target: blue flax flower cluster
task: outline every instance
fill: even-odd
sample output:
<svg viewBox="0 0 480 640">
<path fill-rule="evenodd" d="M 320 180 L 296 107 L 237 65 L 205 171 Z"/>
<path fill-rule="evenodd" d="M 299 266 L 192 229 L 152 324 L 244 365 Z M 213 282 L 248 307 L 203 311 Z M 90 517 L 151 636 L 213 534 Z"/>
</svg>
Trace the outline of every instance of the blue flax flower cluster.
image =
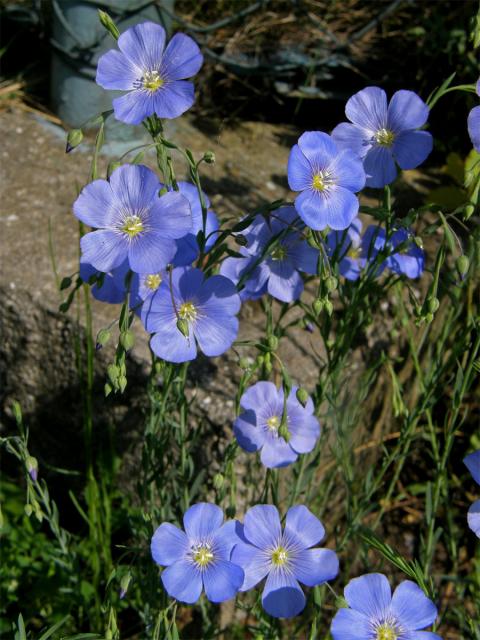
<svg viewBox="0 0 480 640">
<path fill-rule="evenodd" d="M 155 532 L 151 542 L 151 552 L 156 564 L 167 567 L 161 574 L 161 580 L 168 594 L 180 601 L 191 604 L 197 601 L 203 590 L 209 600 L 216 603 L 231 599 L 240 591 L 248 591 L 266 578 L 261 601 L 266 612 L 275 617 L 287 618 L 300 614 L 307 601 L 299 583 L 309 586 L 316 586 L 334 578 L 338 573 L 338 558 L 333 550 L 314 548 L 325 536 L 323 525 L 305 506 L 299 505 L 288 509 L 283 533 L 277 508 L 270 505 L 256 505 L 245 513 L 244 525 L 234 519 L 223 523 L 223 512 L 218 506 L 207 503 L 199 503 L 189 508 L 183 516 L 185 532 L 168 523 L 161 524 Z"/>
<path fill-rule="evenodd" d="M 467 122 L 468 130 L 472 143 L 476 151 L 480 153 L 480 105 L 472 109 L 469 114 Z M 480 97 L 480 77 L 476 84 L 476 92 Z"/>
<path fill-rule="evenodd" d="M 464 459 L 464 463 L 469 470 L 476 483 L 480 485 L 480 449 L 474 453 L 470 454 Z M 470 507 L 468 513 L 468 524 L 472 531 L 480 538 L 480 500 L 476 500 Z"/>
<path fill-rule="evenodd" d="M 355 578 L 348 583 L 344 590 L 344 597 L 349 606 L 339 610 L 332 621 L 331 632 L 333 640 L 388 640 L 407 639 L 442 640 L 436 633 L 420 631 L 434 622 L 438 614 L 436 606 L 414 582 L 407 580 L 401 582 L 392 594 L 388 579 L 382 574 L 372 573 Z"/>
</svg>

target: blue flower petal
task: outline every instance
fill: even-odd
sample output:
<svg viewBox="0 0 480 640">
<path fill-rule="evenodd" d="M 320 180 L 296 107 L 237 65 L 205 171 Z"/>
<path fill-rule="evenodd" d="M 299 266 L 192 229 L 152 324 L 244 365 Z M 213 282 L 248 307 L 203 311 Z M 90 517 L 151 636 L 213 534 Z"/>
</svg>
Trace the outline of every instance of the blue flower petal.
<svg viewBox="0 0 480 640">
<path fill-rule="evenodd" d="M 311 587 L 318 585 L 333 579 L 338 575 L 339 567 L 339 561 L 335 552 L 329 549 L 307 549 L 300 552 L 293 561 L 293 566 L 292 570 L 296 578 L 299 582 Z"/>
<path fill-rule="evenodd" d="M 426 123 L 429 113 L 429 108 L 426 104 L 416 93 L 406 90 L 398 90 L 392 97 L 389 104 L 387 114 L 387 129 L 395 133 L 420 128 Z"/>
<path fill-rule="evenodd" d="M 318 420 L 313 416 L 304 416 L 301 421 L 291 417 L 289 420 L 289 427 L 290 437 L 289 444 L 296 453 L 308 453 L 313 450 L 320 435 L 320 426 Z"/>
<path fill-rule="evenodd" d="M 351 123 L 341 123 L 336 126 L 331 135 L 340 150 L 345 149 L 349 150 L 362 159 L 366 154 L 371 146 L 369 141 L 371 137 L 371 133 Z"/>
<path fill-rule="evenodd" d="M 305 242 L 296 242 L 288 249 L 288 255 L 296 268 L 308 274 L 317 274 L 317 265 L 319 254 L 318 250 L 310 246 Z"/>
<path fill-rule="evenodd" d="M 397 618 L 402 628 L 411 631 L 421 630 L 433 623 L 437 617 L 438 613 L 437 609 L 433 602 L 427 597 L 419 586 L 412 581 L 406 580 L 398 585 L 393 594 L 391 602 L 391 610 Z"/>
<path fill-rule="evenodd" d="M 480 485 L 480 450 L 477 451 L 466 456 L 463 460 L 463 462 L 467 467 L 475 481 Z"/>
<path fill-rule="evenodd" d="M 369 619 L 365 616 L 357 611 L 350 609 L 342 608 L 337 613 L 333 619 L 330 631 L 332 636 L 333 640 L 372 640 L 372 628 Z"/>
<path fill-rule="evenodd" d="M 173 270 L 172 277 L 172 286 L 175 299 L 179 298 L 180 302 L 190 301 L 192 298 L 196 298 L 204 282 L 204 274 L 200 269 L 194 268 L 178 268 Z"/>
<path fill-rule="evenodd" d="M 109 226 L 114 216 L 113 208 L 114 198 L 110 184 L 106 180 L 100 179 L 92 182 L 84 187 L 77 198 L 73 206 L 73 210 L 76 217 L 84 223 L 95 228 L 103 228 Z"/>
<path fill-rule="evenodd" d="M 194 505 L 185 512 L 183 519 L 185 531 L 190 540 L 195 541 L 201 541 L 214 533 L 222 524 L 224 516 L 221 508 L 214 504 L 203 502 Z"/>
<path fill-rule="evenodd" d="M 380 129 L 385 128 L 387 120 L 387 98 L 383 89 L 376 87 L 368 87 L 355 94 L 347 101 L 345 111 L 347 117 L 352 123 L 373 133 Z"/>
<path fill-rule="evenodd" d="M 152 537 L 151 546 L 151 550 L 152 556 L 155 562 L 160 565 L 168 566 L 182 559 L 189 549 L 188 540 L 186 534 L 177 527 L 169 523 L 163 523 L 157 529 Z"/>
<path fill-rule="evenodd" d="M 288 161 L 287 169 L 289 188 L 294 191 L 302 191 L 311 186 L 313 177 L 313 171 L 309 161 L 302 152 L 298 145 L 294 145 L 291 149 Z"/>
<path fill-rule="evenodd" d="M 181 115 L 189 109 L 193 104 L 195 99 L 194 92 L 194 85 L 190 82 L 182 80 L 175 80 L 168 83 L 153 94 L 154 108 L 156 115 L 161 118 L 172 119 Z"/>
<path fill-rule="evenodd" d="M 268 549 L 273 547 L 278 544 L 282 534 L 279 515 L 277 508 L 272 505 L 256 505 L 248 510 L 244 518 L 244 534 L 247 541 L 260 549 Z"/>
<path fill-rule="evenodd" d="M 391 150 L 387 148 L 379 146 L 374 146 L 367 154 L 364 161 L 364 166 L 367 177 L 366 182 L 366 186 L 374 188 L 382 188 L 393 181 L 396 178 L 397 172 Z"/>
<path fill-rule="evenodd" d="M 298 141 L 298 145 L 301 151 L 311 165 L 313 172 L 320 171 L 328 168 L 333 159 L 338 154 L 338 149 L 333 139 L 326 133 L 318 131 L 309 131 L 302 134 Z"/>
<path fill-rule="evenodd" d="M 203 284 L 198 294 L 198 300 L 203 310 L 207 311 L 209 316 L 214 317 L 218 314 L 223 315 L 229 314 L 234 315 L 240 311 L 241 303 L 235 286 L 231 280 L 221 275 L 214 275 L 207 279 Z"/>
<path fill-rule="evenodd" d="M 164 52 L 160 71 L 160 78 L 167 80 L 179 80 L 191 78 L 198 72 L 203 63 L 203 57 L 198 46 L 192 38 L 182 33 L 177 33 L 172 38 L 168 44 Z"/>
<path fill-rule="evenodd" d="M 298 505 L 290 508 L 287 513 L 285 527 L 285 536 L 294 541 L 300 548 L 307 549 L 320 542 L 325 537 L 325 530 L 319 519 L 306 507 L 302 505 Z"/>
<path fill-rule="evenodd" d="M 145 73 L 147 71 L 158 71 L 161 63 L 165 45 L 166 35 L 164 28 L 158 24 L 151 22 L 145 22 L 136 25 L 128 29 L 118 37 L 118 47 L 123 54 Z"/>
<path fill-rule="evenodd" d="M 197 357 L 197 348 L 193 332 L 190 327 L 189 338 L 186 338 L 179 330 L 176 325 L 176 319 L 168 325 L 160 327 L 160 321 L 157 326 L 159 327 L 156 333 L 152 337 L 150 341 L 150 346 L 153 352 L 160 358 L 169 362 L 181 363 L 193 360 Z M 148 303 L 149 299 L 144 302 Z"/>
<path fill-rule="evenodd" d="M 116 169 L 111 175 L 109 181 L 118 206 L 118 204 L 132 214 L 136 213 L 150 207 L 152 203 L 158 201 L 157 194 L 160 188 L 160 183 L 155 173 L 147 167 L 142 165 L 138 165 L 124 164 Z"/>
<path fill-rule="evenodd" d="M 99 58 L 96 76 L 96 83 L 105 89 L 110 90 L 133 90 L 135 81 L 139 80 L 143 74 L 141 70 L 129 60 L 120 52 L 116 50 L 110 50 Z"/>
<path fill-rule="evenodd" d="M 365 171 L 361 159 L 352 154 L 352 150 L 344 150 L 339 153 L 331 164 L 330 169 L 335 177 L 335 184 L 346 189 L 353 192 L 357 192 L 363 189 L 365 185 L 366 179 Z"/>
<path fill-rule="evenodd" d="M 149 226 L 156 231 L 162 234 L 164 238 L 178 239 L 184 236 L 191 231 L 193 221 L 190 206 L 186 197 L 177 192 L 170 192 L 163 195 L 159 198 L 154 198 L 149 218 Z M 175 246 L 174 252 L 177 250 Z"/>
<path fill-rule="evenodd" d="M 248 591 L 258 584 L 270 571 L 271 565 L 269 558 L 265 553 L 254 546 L 240 541 L 233 549 L 231 557 L 231 561 L 241 567 L 244 572 L 244 580 L 239 591 Z"/>
<path fill-rule="evenodd" d="M 275 437 L 266 439 L 262 448 L 260 457 L 263 465 L 268 468 L 279 468 L 287 466 L 297 460 L 298 455 L 284 439 L 280 437 Z"/>
<path fill-rule="evenodd" d="M 306 602 L 305 596 L 297 581 L 292 575 L 280 570 L 272 570 L 268 576 L 262 596 L 262 605 L 264 609 L 269 615 L 279 618 L 291 618 L 301 613 L 305 606 Z"/>
<path fill-rule="evenodd" d="M 107 272 L 119 266 L 124 261 L 128 251 L 128 243 L 124 236 L 110 230 L 102 229 L 88 233 L 81 238 L 80 243 L 83 259 L 94 266 L 98 271 Z"/>
<path fill-rule="evenodd" d="M 125 95 L 114 99 L 112 103 L 116 119 L 127 124 L 136 125 L 141 124 L 144 119 L 154 114 L 155 110 L 154 95 L 141 90 L 133 90 Z"/>
<path fill-rule="evenodd" d="M 202 591 L 202 580 L 200 571 L 197 570 L 191 561 L 180 560 L 164 570 L 161 575 L 161 579 L 165 589 L 170 596 L 182 602 L 189 604 L 195 603 L 199 598 Z"/>
<path fill-rule="evenodd" d="M 383 574 L 373 573 L 368 574 L 352 579 L 344 589 L 344 595 L 350 607 L 367 616 L 374 619 L 381 619 L 389 609 L 391 601 L 391 589 L 387 578 Z"/>
<path fill-rule="evenodd" d="M 278 392 L 276 386 L 271 382 L 263 381 L 259 381 L 247 389 L 243 394 L 240 401 L 241 407 L 247 410 L 251 410 L 255 412 L 265 406 L 276 407 L 278 400 Z"/>
<path fill-rule="evenodd" d="M 196 319 L 193 329 L 196 338 L 200 347 L 204 354 L 210 357 L 216 357 L 226 352 L 231 346 L 237 337 L 238 333 L 239 323 L 238 319 L 234 316 L 217 311 L 216 313 L 205 317 L 201 316 Z M 238 295 L 235 296 L 239 299 Z"/>
<path fill-rule="evenodd" d="M 467 123 L 469 135 L 471 139 L 473 145 L 476 151 L 480 153 L 480 105 L 471 110 L 468 116 Z"/>
<path fill-rule="evenodd" d="M 478 500 L 472 504 L 468 511 L 467 518 L 468 524 L 470 528 L 476 535 L 476 536 L 480 538 L 480 500 Z"/>
<path fill-rule="evenodd" d="M 413 169 L 422 164 L 431 152 L 433 147 L 433 139 L 430 133 L 423 131 L 406 131 L 398 135 L 393 144 L 393 154 L 395 159 L 401 168 L 405 170 Z"/>
<path fill-rule="evenodd" d="M 359 206 L 358 198 L 351 192 L 341 187 L 337 187 L 326 193 L 317 193 L 313 189 L 304 191 L 295 199 L 295 206 L 301 218 L 304 220 L 305 224 L 315 230 L 322 230 L 328 227 L 337 230 L 341 230 L 347 228 L 351 222 L 358 214 Z"/>
<path fill-rule="evenodd" d="M 219 560 L 206 568 L 203 574 L 203 582 L 207 598 L 214 603 L 219 603 L 234 598 L 242 584 L 244 579 L 244 573 L 242 568 L 228 561 Z"/>
<path fill-rule="evenodd" d="M 265 436 L 263 430 L 256 425 L 256 421 L 255 412 L 251 410 L 247 410 L 240 415 L 235 421 L 233 425 L 234 433 L 239 445 L 246 451 L 251 453 L 259 450 L 263 445 L 265 441 Z"/>
<path fill-rule="evenodd" d="M 176 246 L 170 239 L 166 238 L 160 233 L 154 231 L 150 231 L 142 234 L 129 244 L 128 256 L 130 268 L 137 273 L 148 273 L 152 274 L 162 270 L 170 263 L 174 256 L 176 251 Z"/>
<path fill-rule="evenodd" d="M 229 520 L 211 534 L 211 539 L 214 546 L 216 556 L 223 560 L 230 560 L 231 553 L 234 546 L 242 541 L 241 534 L 243 527 L 239 521 L 235 520 Z"/>
<path fill-rule="evenodd" d="M 426 631 L 416 631 L 408 633 L 408 640 L 442 640 L 442 637 L 435 633 Z"/>
<path fill-rule="evenodd" d="M 299 273 L 294 268 L 291 262 L 287 260 L 280 260 L 282 261 L 271 262 L 271 272 L 268 280 L 267 289 L 269 294 L 280 301 L 287 302 L 291 302 L 298 299 L 303 291 L 304 287 L 303 281 Z"/>
</svg>

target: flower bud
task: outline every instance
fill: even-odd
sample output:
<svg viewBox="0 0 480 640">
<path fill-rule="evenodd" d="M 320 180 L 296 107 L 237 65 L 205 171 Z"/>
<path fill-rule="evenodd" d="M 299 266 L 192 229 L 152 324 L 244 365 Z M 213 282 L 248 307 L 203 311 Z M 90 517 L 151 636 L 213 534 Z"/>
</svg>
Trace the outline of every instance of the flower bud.
<svg viewBox="0 0 480 640">
<path fill-rule="evenodd" d="M 275 351 L 278 347 L 279 342 L 278 339 L 275 335 L 270 335 L 268 338 L 268 343 L 267 343 L 270 350 Z"/>
<path fill-rule="evenodd" d="M 324 302 L 321 299 L 317 298 L 312 304 L 312 308 L 316 316 L 320 315 L 322 311 L 324 306 Z"/>
<path fill-rule="evenodd" d="M 264 356 L 264 360 L 263 364 L 265 371 L 267 374 L 271 373 L 273 367 L 272 366 L 270 353 L 266 353 Z"/>
<path fill-rule="evenodd" d="M 72 279 L 69 277 L 64 277 L 61 282 L 59 288 L 60 291 L 62 291 L 69 288 L 72 284 Z"/>
<path fill-rule="evenodd" d="M 291 439 L 291 435 L 288 429 L 288 427 L 286 423 L 286 419 L 284 422 L 282 419 L 282 423 L 279 428 L 278 433 L 279 437 L 282 437 L 287 443 Z"/>
<path fill-rule="evenodd" d="M 469 204 L 465 206 L 464 211 L 464 219 L 467 220 L 472 216 L 475 210 L 475 206 L 471 204 Z"/>
<path fill-rule="evenodd" d="M 333 305 L 331 301 L 327 299 L 326 301 L 325 299 L 324 306 L 326 311 L 329 316 L 331 316 L 333 312 Z"/>
<path fill-rule="evenodd" d="M 24 507 L 24 511 L 27 516 L 28 517 L 30 517 L 32 515 L 33 511 L 33 509 L 31 505 L 30 504 L 26 504 Z"/>
<path fill-rule="evenodd" d="M 124 598 L 128 590 L 129 585 L 131 580 L 131 575 L 132 574 L 128 573 L 121 578 L 120 585 L 120 591 L 119 595 L 120 599 Z"/>
<path fill-rule="evenodd" d="M 108 383 L 107 382 L 104 386 L 104 393 L 105 397 L 108 397 L 113 390 L 112 386 Z"/>
<path fill-rule="evenodd" d="M 433 314 L 438 310 L 440 304 L 438 298 L 434 297 L 428 299 L 428 311 Z"/>
<path fill-rule="evenodd" d="M 28 456 L 26 459 L 25 463 L 26 463 L 27 470 L 33 482 L 37 482 L 38 474 L 38 462 L 36 458 L 32 456 Z"/>
<path fill-rule="evenodd" d="M 111 332 L 107 329 L 104 328 L 99 331 L 97 335 L 96 343 L 97 347 L 97 350 L 104 346 L 109 341 L 111 336 Z"/>
<path fill-rule="evenodd" d="M 433 321 L 433 317 L 434 317 L 432 313 L 427 313 L 424 317 L 426 322 L 429 324 Z"/>
<path fill-rule="evenodd" d="M 225 480 L 223 475 L 219 473 L 216 473 L 213 479 L 213 483 L 215 490 L 219 490 L 223 487 L 224 483 L 224 479 Z"/>
<path fill-rule="evenodd" d="M 120 342 L 125 351 L 128 351 L 134 346 L 135 342 L 135 337 L 133 331 L 129 329 L 126 330 L 121 332 L 120 337 Z"/>
<path fill-rule="evenodd" d="M 110 364 L 107 368 L 107 374 L 114 388 L 115 387 L 116 387 L 118 383 L 118 379 L 120 374 L 120 370 L 119 367 L 114 364 Z"/>
<path fill-rule="evenodd" d="M 66 153 L 69 153 L 81 143 L 83 139 L 83 133 L 81 129 L 73 129 L 68 132 L 67 137 L 66 149 Z"/>
<path fill-rule="evenodd" d="M 203 157 L 203 160 L 208 164 L 214 164 L 216 159 L 213 151 L 206 151 Z"/>
<path fill-rule="evenodd" d="M 307 391 L 303 388 L 299 387 L 296 392 L 296 395 L 297 399 L 302 406 L 305 407 L 309 399 L 309 395 Z"/>
<path fill-rule="evenodd" d="M 241 369 L 246 370 L 250 367 L 250 364 L 249 359 L 245 357 L 241 357 L 239 360 L 239 363 L 238 363 Z"/>
<path fill-rule="evenodd" d="M 469 266 L 469 260 L 467 256 L 463 254 L 456 261 L 456 267 L 460 275 L 464 276 L 468 272 Z"/>
<path fill-rule="evenodd" d="M 118 385 L 120 389 L 120 392 L 123 393 L 127 385 L 127 380 L 126 376 L 123 375 L 119 377 L 118 381 Z"/>
<path fill-rule="evenodd" d="M 312 323 L 308 321 L 305 321 L 304 324 L 304 328 L 307 332 L 312 333 L 314 332 L 314 327 Z"/>
<path fill-rule="evenodd" d="M 180 318 L 178 318 L 176 325 L 178 330 L 187 338 L 189 337 L 189 325 L 187 320 Z"/>
<path fill-rule="evenodd" d="M 332 276 L 328 276 L 325 282 L 325 285 L 328 292 L 334 291 L 337 288 L 338 284 L 338 279 Z"/>
<path fill-rule="evenodd" d="M 104 28 L 110 33 L 115 40 L 118 40 L 120 33 L 109 14 L 99 9 L 98 11 L 99 19 Z"/>
</svg>

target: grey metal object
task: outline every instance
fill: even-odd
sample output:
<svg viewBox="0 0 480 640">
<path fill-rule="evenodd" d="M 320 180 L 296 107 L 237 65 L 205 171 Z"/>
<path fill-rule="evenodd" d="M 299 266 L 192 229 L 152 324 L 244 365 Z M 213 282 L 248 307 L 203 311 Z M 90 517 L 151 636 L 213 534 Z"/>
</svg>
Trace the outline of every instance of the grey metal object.
<svg viewBox="0 0 480 640">
<path fill-rule="evenodd" d="M 171 29 L 171 19 L 162 11 L 162 5 L 173 10 L 174 0 L 162 0 L 161 4 L 153 0 L 52 0 L 53 25 L 51 42 L 53 50 L 51 74 L 51 96 L 53 107 L 60 118 L 73 127 L 79 127 L 89 119 L 106 110 L 111 109 L 112 99 L 122 93 L 104 90 L 95 83 L 96 68 L 99 57 L 106 51 L 115 47 L 114 41 L 99 22 L 98 9 L 106 10 L 113 18 L 121 32 L 129 27 L 144 21 L 152 21 L 162 24 L 169 33 Z M 140 128 L 128 126 L 118 122 L 111 116 L 107 122 L 107 136 L 120 142 L 139 138 L 143 134 Z"/>
</svg>

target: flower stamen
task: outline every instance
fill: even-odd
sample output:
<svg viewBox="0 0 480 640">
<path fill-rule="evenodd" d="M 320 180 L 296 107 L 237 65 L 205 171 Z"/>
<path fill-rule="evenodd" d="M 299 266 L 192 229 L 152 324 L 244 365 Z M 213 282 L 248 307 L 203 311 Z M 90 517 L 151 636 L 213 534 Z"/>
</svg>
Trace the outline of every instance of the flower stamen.
<svg viewBox="0 0 480 640">
<path fill-rule="evenodd" d="M 178 312 L 178 316 L 183 320 L 190 322 L 195 320 L 197 316 L 197 311 L 195 305 L 191 302 L 185 302 L 179 307 Z"/>
<path fill-rule="evenodd" d="M 125 218 L 121 230 L 125 233 L 131 238 L 133 238 L 142 232 L 144 229 L 143 223 L 140 217 L 136 215 L 132 215 Z"/>
<path fill-rule="evenodd" d="M 149 274 L 145 279 L 145 285 L 148 289 L 155 290 L 159 287 L 162 281 L 161 275 L 159 274 Z"/>
<path fill-rule="evenodd" d="M 155 70 L 151 71 L 146 71 L 144 75 L 140 81 L 142 89 L 143 88 L 151 93 L 155 92 L 164 85 L 164 80 L 160 76 L 158 71 Z"/>
<path fill-rule="evenodd" d="M 192 549 L 192 557 L 198 568 L 202 569 L 211 563 L 214 559 L 214 555 L 212 551 L 211 546 L 207 543 L 203 544 L 197 545 Z"/>
<path fill-rule="evenodd" d="M 395 138 L 395 134 L 391 131 L 383 128 L 376 132 L 374 137 L 377 144 L 388 148 L 392 146 Z"/>
<path fill-rule="evenodd" d="M 278 546 L 272 553 L 271 558 L 272 563 L 277 567 L 284 566 L 288 561 L 289 555 L 286 549 L 282 546 Z"/>
<path fill-rule="evenodd" d="M 279 416 L 275 415 L 267 419 L 266 423 L 269 430 L 273 432 L 277 432 L 280 426 L 281 422 Z"/>
<path fill-rule="evenodd" d="M 375 635 L 376 640 L 397 640 L 398 637 L 396 628 L 391 625 L 387 623 L 384 623 L 377 627 L 376 632 L 376 637 Z"/>
</svg>

